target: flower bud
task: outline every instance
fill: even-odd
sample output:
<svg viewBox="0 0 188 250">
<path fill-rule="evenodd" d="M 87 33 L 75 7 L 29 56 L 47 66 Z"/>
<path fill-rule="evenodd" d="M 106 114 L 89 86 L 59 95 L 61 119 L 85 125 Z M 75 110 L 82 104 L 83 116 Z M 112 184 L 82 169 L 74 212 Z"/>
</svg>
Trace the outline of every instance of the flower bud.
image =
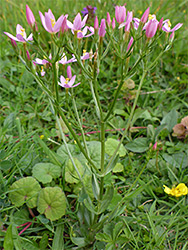
<svg viewBox="0 0 188 250">
<path fill-rule="evenodd" d="M 148 7 L 142 16 L 140 20 L 140 22 L 145 23 L 146 23 L 146 22 L 148 19 L 150 8 Z"/>
<path fill-rule="evenodd" d="M 102 19 L 101 22 L 98 34 L 99 34 L 100 37 L 104 37 L 106 32 L 105 28 L 106 29 L 105 19 Z"/>
<path fill-rule="evenodd" d="M 99 26 L 98 19 L 96 15 L 94 22 L 94 29 L 97 30 L 98 30 Z"/>
<path fill-rule="evenodd" d="M 26 7 L 26 15 L 27 21 L 31 28 L 34 28 L 34 25 L 37 31 L 38 29 L 36 23 L 35 18 L 31 10 L 27 4 Z"/>
<path fill-rule="evenodd" d="M 123 23 L 126 17 L 126 10 L 125 6 L 116 6 L 115 10 L 115 14 L 116 20 L 119 24 Z"/>
<path fill-rule="evenodd" d="M 146 37 L 148 38 L 152 38 L 155 34 L 157 30 L 158 25 L 158 21 L 153 19 L 151 19 L 146 27 Z"/>
<path fill-rule="evenodd" d="M 67 24 L 67 20 L 66 16 L 64 16 L 61 27 L 61 31 L 63 35 L 65 32 L 67 32 L 68 28 Z"/>
<path fill-rule="evenodd" d="M 67 76 L 70 80 L 72 77 L 71 66 L 68 66 L 67 69 Z"/>
<path fill-rule="evenodd" d="M 115 18 L 113 18 L 112 23 L 112 29 L 115 29 Z"/>
<path fill-rule="evenodd" d="M 26 52 L 27 58 L 29 61 L 31 60 L 30 55 L 28 49 Z"/>
<path fill-rule="evenodd" d="M 134 40 L 132 36 L 128 44 L 126 52 L 128 52 L 131 47 Z"/>
<path fill-rule="evenodd" d="M 159 31 L 162 27 L 163 23 L 163 17 L 162 17 L 159 22 L 158 25 L 158 26 Z"/>
<path fill-rule="evenodd" d="M 107 12 L 107 23 L 110 28 L 111 22 L 111 18 L 109 12 Z"/>
</svg>

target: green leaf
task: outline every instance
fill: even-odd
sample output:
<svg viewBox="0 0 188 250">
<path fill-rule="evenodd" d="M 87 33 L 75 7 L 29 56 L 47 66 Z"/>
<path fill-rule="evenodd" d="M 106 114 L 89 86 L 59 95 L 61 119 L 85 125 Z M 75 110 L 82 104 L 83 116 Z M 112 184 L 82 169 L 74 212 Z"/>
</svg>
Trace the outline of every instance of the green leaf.
<svg viewBox="0 0 188 250">
<path fill-rule="evenodd" d="M 65 213 L 66 203 L 66 199 L 64 194 L 60 187 L 47 187 L 43 189 L 42 189 L 39 195 L 38 201 L 38 205 L 37 209 L 39 213 L 43 214 L 44 213 L 46 217 L 52 221 L 56 220 L 62 217 Z"/>
<path fill-rule="evenodd" d="M 60 177 L 61 173 L 61 168 L 58 166 L 51 163 L 38 163 L 33 167 L 32 172 L 33 175 L 36 179 L 44 184 L 49 183 L 53 180 L 51 179 L 55 179 L 59 177 Z"/>
<path fill-rule="evenodd" d="M 161 122 L 161 126 L 162 124 L 166 124 L 166 127 L 169 132 L 171 132 L 173 127 L 177 124 L 178 114 L 176 110 L 174 109 L 173 108 L 170 112 L 165 115 Z"/>
<path fill-rule="evenodd" d="M 39 183 L 32 177 L 24 177 L 26 178 L 22 178 L 12 184 L 11 188 L 10 186 L 10 191 L 9 196 L 13 204 L 15 204 L 15 206 L 19 207 L 26 203 L 28 207 L 32 208 L 36 207 L 38 194 L 41 188 Z"/>
<path fill-rule="evenodd" d="M 105 151 L 108 155 L 112 156 L 114 153 L 116 149 L 119 144 L 119 141 L 115 140 L 117 139 L 109 138 L 105 143 Z M 125 156 L 127 152 L 123 145 L 121 143 L 121 145 L 117 153 L 118 153 L 120 157 L 121 157 Z"/>
<path fill-rule="evenodd" d="M 65 145 L 62 145 L 59 149 L 58 147 L 57 153 L 59 157 L 60 155 L 60 158 L 63 163 L 69 159 L 69 156 L 67 151 Z M 68 144 L 68 148 L 71 154 L 71 155 L 75 154 L 75 145 Z"/>
<path fill-rule="evenodd" d="M 149 146 L 148 143 L 148 139 L 146 138 L 138 138 L 130 142 L 125 145 L 125 148 L 133 152 L 139 153 L 146 152 L 144 151 L 148 150 Z"/>
<path fill-rule="evenodd" d="M 77 173 L 70 159 L 69 159 L 65 167 L 65 180 L 69 183 L 78 183 L 80 181 Z M 76 166 L 78 170 L 78 171 L 80 174 L 82 176 L 84 172 L 84 169 L 82 165 L 78 159 L 77 158 L 73 158 Z"/>
<path fill-rule="evenodd" d="M 88 141 L 90 142 L 86 142 L 86 144 L 88 148 L 89 153 L 91 160 L 95 163 L 98 168 L 100 167 L 101 153 L 101 143 L 98 141 Z"/>
<path fill-rule="evenodd" d="M 113 171 L 114 173 L 118 172 L 122 172 L 124 170 L 124 166 L 120 163 L 117 163 L 114 168 Z"/>
<path fill-rule="evenodd" d="M 99 210 L 98 212 L 99 214 L 105 211 L 108 207 L 111 202 L 112 198 L 113 198 L 114 188 L 115 187 L 109 186 L 108 186 L 104 195 L 100 204 Z"/>
<path fill-rule="evenodd" d="M 13 238 L 12 235 L 13 237 L 12 232 L 12 225 L 10 225 L 7 230 L 6 233 L 3 246 L 4 248 L 4 250 L 14 250 Z"/>
<path fill-rule="evenodd" d="M 24 209 L 19 210 L 14 213 L 12 219 L 13 217 L 13 223 L 17 225 L 23 224 L 29 220 L 29 215 L 28 208 L 26 211 L 26 208 Z"/>
<path fill-rule="evenodd" d="M 56 229 L 52 245 L 52 250 L 64 250 L 64 238 L 62 237 L 63 235 L 64 229 L 64 225 L 62 224 L 63 225 L 58 225 L 56 228 Z"/>
<path fill-rule="evenodd" d="M 101 233 L 97 233 L 95 237 L 97 239 L 95 240 L 107 242 L 111 242 L 112 240 L 110 236 L 111 235 L 105 234 L 107 233 L 103 233 L 99 232 Z"/>
<path fill-rule="evenodd" d="M 48 245 L 48 236 L 45 232 L 45 234 L 43 234 L 42 238 L 39 243 L 39 246 L 41 250 L 46 250 Z"/>
</svg>

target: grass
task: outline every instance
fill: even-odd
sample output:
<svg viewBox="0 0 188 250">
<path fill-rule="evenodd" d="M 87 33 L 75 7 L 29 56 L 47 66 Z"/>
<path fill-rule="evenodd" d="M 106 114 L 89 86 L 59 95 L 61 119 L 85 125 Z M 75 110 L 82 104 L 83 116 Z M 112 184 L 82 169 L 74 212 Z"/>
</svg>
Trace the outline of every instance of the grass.
<svg viewBox="0 0 188 250">
<path fill-rule="evenodd" d="M 187 250 L 188 196 L 177 198 L 166 195 L 163 190 L 163 185 L 171 186 L 182 182 L 188 185 L 188 147 L 187 142 L 172 136 L 172 129 L 174 125 L 180 122 L 182 118 L 188 115 L 188 83 L 187 44 L 188 28 L 186 24 L 187 16 L 187 1 L 149 1 L 133 0 L 127 2 L 127 9 L 134 9 L 135 16 L 141 16 L 140 10 L 145 10 L 149 4 L 152 13 L 171 20 L 173 26 L 179 22 L 184 23 L 183 27 L 175 33 L 175 38 L 172 48 L 160 60 L 157 66 L 148 73 L 135 111 L 132 127 L 136 127 L 124 141 L 123 145 L 144 137 L 153 145 L 157 139 L 158 143 L 157 151 L 153 151 L 151 147 L 139 152 L 141 145 L 137 146 L 137 151 L 129 145 L 127 156 L 121 157 L 119 162 L 123 166 L 122 170 L 108 174 L 104 180 L 106 187 L 112 182 L 114 188 L 114 197 L 111 206 L 107 209 L 111 212 L 119 200 L 124 199 L 122 207 L 118 208 L 119 214 L 113 221 L 103 227 L 96 235 L 96 241 L 89 247 L 84 249 L 115 249 L 109 246 L 122 246 L 116 249 L 159 249 Z M 15 247 L 9 248 L 4 246 L 5 250 L 14 249 L 58 249 L 58 243 L 63 233 L 64 249 L 75 249 L 74 234 L 81 235 L 78 219 L 82 216 L 76 199 L 79 192 L 79 184 L 75 185 L 68 183 L 61 177 L 44 186 L 57 186 L 62 187 L 66 194 L 70 205 L 65 216 L 61 219 L 52 222 L 33 208 L 35 219 L 25 204 L 19 208 L 12 204 L 10 198 L 10 186 L 20 178 L 33 175 L 32 169 L 38 163 L 49 163 L 58 164 L 61 160 L 58 151 L 62 143 L 60 134 L 48 100 L 31 75 L 15 55 L 10 43 L 6 36 L 2 34 L 1 39 L 0 107 L 1 105 L 0 126 L 0 207 L 1 211 L 0 224 L 0 246 L 3 247 L 3 242 L 6 237 L 13 238 Z M 107 11 L 114 13 L 114 1 L 48 1 L 19 1 L 3 1 L 0 18 L 2 32 L 6 31 L 14 34 L 17 22 L 27 27 L 25 15 L 25 4 L 29 4 L 39 24 L 38 9 L 43 13 L 51 8 L 57 18 L 62 13 L 68 13 L 70 20 L 88 4 L 97 7 L 97 14 L 100 19 L 105 16 Z M 135 93 L 125 89 L 120 94 L 119 99 L 107 129 L 112 130 L 107 132 L 106 138 L 120 139 L 132 106 L 132 97 Z M 101 99 L 104 108 L 110 103 L 113 92 L 117 85 L 115 81 L 119 72 L 115 61 L 107 56 L 99 77 L 103 87 L 100 91 L 105 93 Z M 77 103 L 86 127 L 84 133 L 100 130 L 93 114 L 94 105 L 91 101 L 91 94 L 88 86 L 83 90 L 78 90 L 77 94 L 83 98 Z M 32 225 L 19 236 L 17 232 L 24 228 L 15 228 L 27 222 L 32 222 Z M 99 136 L 97 132 L 87 135 L 87 142 L 96 141 Z M 75 146 L 73 154 L 84 164 L 78 148 Z M 137 87 L 140 77 L 140 70 L 132 79 Z M 70 146 L 74 145 L 74 139 L 69 135 L 67 142 Z M 76 121 L 72 121 L 74 129 L 78 132 Z M 93 155 L 98 161 L 98 155 L 94 149 Z M 143 169 L 143 172 L 133 186 L 138 175 Z M 116 1 L 116 4 L 123 5 L 124 1 Z M 154 58 L 160 51 L 160 47 L 155 53 Z M 167 123 L 167 129 L 164 129 L 163 123 Z M 71 112 L 66 114 L 71 120 Z M 105 247 L 108 242 L 109 248 Z"/>
</svg>

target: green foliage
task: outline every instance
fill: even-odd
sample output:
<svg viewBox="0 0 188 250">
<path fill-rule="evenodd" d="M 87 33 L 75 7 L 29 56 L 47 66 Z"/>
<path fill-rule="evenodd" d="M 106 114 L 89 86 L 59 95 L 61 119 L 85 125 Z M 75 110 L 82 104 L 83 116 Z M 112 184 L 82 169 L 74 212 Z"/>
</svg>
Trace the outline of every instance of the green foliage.
<svg viewBox="0 0 188 250">
<path fill-rule="evenodd" d="M 38 163 L 33 167 L 32 172 L 33 176 L 40 182 L 44 183 L 43 184 L 49 183 L 53 180 L 51 179 L 55 179 L 59 177 L 60 177 L 61 173 L 61 169 L 60 167 L 55 165 L 51 163 Z"/>
<path fill-rule="evenodd" d="M 52 221 L 56 220 L 62 217 L 65 213 L 66 203 L 66 199 L 64 194 L 60 188 L 58 187 L 47 187 L 43 189 L 42 189 L 39 195 L 38 202 L 37 210 L 42 214 L 44 213 L 46 217 Z"/>
<path fill-rule="evenodd" d="M 9 196 L 13 204 L 18 207 L 22 206 L 25 202 L 26 203 L 28 207 L 33 208 L 37 206 L 37 197 L 39 192 L 41 188 L 39 184 L 34 178 L 30 177 L 24 177 L 26 178 L 22 178 L 15 182 L 11 185 L 10 190 Z"/>
</svg>

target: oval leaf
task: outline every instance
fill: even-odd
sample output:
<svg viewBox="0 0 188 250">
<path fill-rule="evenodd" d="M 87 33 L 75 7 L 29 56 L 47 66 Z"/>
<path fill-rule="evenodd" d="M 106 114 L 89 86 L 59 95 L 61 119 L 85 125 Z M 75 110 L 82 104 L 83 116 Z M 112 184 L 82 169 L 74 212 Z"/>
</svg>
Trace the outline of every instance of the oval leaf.
<svg viewBox="0 0 188 250">
<path fill-rule="evenodd" d="M 28 207 L 32 208 L 36 207 L 38 194 L 41 188 L 39 183 L 32 177 L 24 177 L 26 178 L 22 178 L 12 184 L 11 188 L 10 186 L 10 191 L 9 196 L 13 204 L 18 207 L 22 206 L 25 202 L 26 203 Z"/>
<path fill-rule="evenodd" d="M 61 173 L 61 168 L 58 166 L 51 163 L 39 163 L 34 166 L 32 171 L 33 175 L 36 179 L 44 184 L 49 183 L 53 180 L 51 179 L 55 179 L 59 177 L 60 177 Z"/>
<path fill-rule="evenodd" d="M 145 152 L 149 147 L 148 143 L 148 139 L 146 138 L 138 138 L 130 142 L 125 145 L 126 149 L 127 149 L 133 152 L 140 153 Z"/>
<path fill-rule="evenodd" d="M 56 220 L 62 217 L 65 213 L 66 203 L 66 199 L 63 191 L 58 187 L 47 187 L 43 189 L 42 189 L 39 195 L 38 203 L 38 207 L 37 208 L 38 212 L 42 214 L 44 213 L 46 217 L 52 221 Z"/>
</svg>

